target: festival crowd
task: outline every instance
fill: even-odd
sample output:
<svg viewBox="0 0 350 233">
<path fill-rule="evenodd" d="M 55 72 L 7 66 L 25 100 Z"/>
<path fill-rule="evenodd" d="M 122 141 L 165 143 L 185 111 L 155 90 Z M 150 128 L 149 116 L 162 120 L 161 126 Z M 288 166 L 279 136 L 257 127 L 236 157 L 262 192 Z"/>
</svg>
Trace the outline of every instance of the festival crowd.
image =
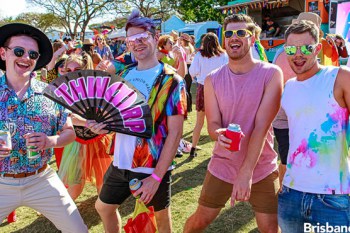
<svg viewBox="0 0 350 233">
<path fill-rule="evenodd" d="M 267 61 L 265 52 L 259 40 L 262 29 L 248 15 L 233 14 L 225 18 L 223 25 L 223 47 L 217 35 L 211 32 L 204 34 L 197 43 L 192 35 L 175 31 L 160 36 L 153 21 L 134 10 L 125 24 L 126 38 L 124 43 L 110 42 L 103 34 L 81 41 L 65 39 L 51 42 L 42 31 L 26 24 L 12 23 L 0 27 L 0 96 L 0 221 L 15 214 L 15 209 L 21 206 L 30 207 L 50 220 L 61 232 L 81 233 L 89 231 L 74 202 L 82 193 L 86 181 L 95 185 L 98 196 L 95 207 L 102 221 L 105 232 L 121 232 L 123 226 L 119 208 L 129 196 L 133 195 L 146 205 L 153 207 L 158 233 L 172 233 L 171 202 L 172 171 L 175 167 L 173 160 L 187 152 L 192 160 L 200 155 L 199 139 L 206 118 L 209 137 L 215 142 L 196 209 L 183 226 L 183 233 L 203 232 L 217 217 L 229 199 L 233 209 L 236 201 L 250 202 L 260 232 L 287 233 L 304 232 L 306 223 L 314 227 L 313 232 L 320 232 L 320 226 L 350 227 L 350 165 L 349 152 L 350 68 L 339 65 L 339 57 L 348 57 L 344 39 L 340 35 L 324 37 L 320 28 L 321 20 L 317 13 L 301 13 L 284 32 L 285 44 L 276 54 L 273 64 Z M 102 71 L 131 83 L 148 105 L 152 116 L 151 138 L 146 138 L 108 130 L 108 123 L 84 118 L 44 95 L 44 91 L 59 77 L 73 77 L 75 73 L 91 70 Z M 191 85 L 196 85 L 195 107 L 196 119 L 191 143 L 183 139 L 183 126 L 188 113 L 192 111 Z M 240 134 L 238 141 L 229 136 L 228 130 L 233 124 L 238 125 Z M 141 187 L 131 194 L 129 183 L 134 177 L 142 181 Z M 49 162 L 54 154 L 58 170 L 51 169 Z M 274 150 L 275 138 L 278 143 L 278 152 Z M 238 149 L 232 150 L 232 144 L 238 144 Z M 269 18 L 267 26 L 274 22 Z"/>
</svg>

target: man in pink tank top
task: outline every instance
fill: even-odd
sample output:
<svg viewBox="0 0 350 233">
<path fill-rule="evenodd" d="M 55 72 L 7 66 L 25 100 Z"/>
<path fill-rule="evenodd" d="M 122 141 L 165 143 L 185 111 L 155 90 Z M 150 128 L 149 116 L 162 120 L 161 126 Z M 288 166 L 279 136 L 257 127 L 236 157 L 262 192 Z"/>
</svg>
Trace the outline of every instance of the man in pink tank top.
<svg viewBox="0 0 350 233">
<path fill-rule="evenodd" d="M 202 232 L 218 215 L 230 197 L 232 207 L 236 201 L 249 201 L 253 207 L 260 232 L 278 232 L 277 215 L 277 194 L 279 189 L 277 155 L 273 148 L 273 137 L 271 124 L 279 109 L 282 90 L 282 71 L 275 65 L 253 59 L 251 49 L 254 45 L 255 24 L 249 16 L 241 14 L 236 14 L 227 17 L 224 22 L 225 38 L 225 46 L 230 62 L 208 75 L 204 84 L 206 116 L 208 123 L 208 131 L 211 138 L 216 141 L 212 157 L 210 161 L 199 200 L 199 205 L 196 211 L 187 221 L 184 228 L 184 232 Z M 224 135 L 229 123 L 239 124 L 245 136 L 241 141 L 240 151 L 229 151 L 231 140 Z"/>
</svg>

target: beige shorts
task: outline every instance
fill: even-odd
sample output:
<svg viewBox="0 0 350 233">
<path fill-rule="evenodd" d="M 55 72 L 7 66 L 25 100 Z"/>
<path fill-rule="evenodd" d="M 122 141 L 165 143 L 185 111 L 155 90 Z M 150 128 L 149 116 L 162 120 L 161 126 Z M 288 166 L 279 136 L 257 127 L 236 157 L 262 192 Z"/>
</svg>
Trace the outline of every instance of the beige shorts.
<svg viewBox="0 0 350 233">
<path fill-rule="evenodd" d="M 0 224 L 7 215 L 20 206 L 26 206 L 32 208 L 41 213 L 51 221 L 58 229 L 64 233 L 87 233 L 88 229 L 83 220 L 73 200 L 69 195 L 67 190 L 59 178 L 56 172 L 51 168 L 47 168 L 47 169 L 38 174 L 22 178 L 0 177 Z"/>
<path fill-rule="evenodd" d="M 278 171 L 276 170 L 268 176 L 262 180 L 252 185 L 251 191 L 251 195 L 249 201 L 252 207 L 255 212 L 271 214 L 276 214 L 278 205 L 278 196 L 279 184 Z M 214 176 L 208 171 L 207 171 L 206 175 L 199 200 L 199 204 L 211 208 L 223 208 L 228 200 L 231 196 L 233 185 L 221 180 Z"/>
</svg>

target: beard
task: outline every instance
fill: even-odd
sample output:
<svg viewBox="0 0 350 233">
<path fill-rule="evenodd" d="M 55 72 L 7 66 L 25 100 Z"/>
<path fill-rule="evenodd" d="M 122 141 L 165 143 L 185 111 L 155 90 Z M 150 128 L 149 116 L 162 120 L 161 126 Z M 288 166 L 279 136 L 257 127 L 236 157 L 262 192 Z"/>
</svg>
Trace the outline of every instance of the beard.
<svg viewBox="0 0 350 233">
<path fill-rule="evenodd" d="M 250 51 L 251 46 L 245 45 L 241 47 L 241 51 L 237 53 L 237 52 L 232 53 L 231 51 L 227 51 L 227 53 L 230 59 L 234 61 L 236 61 L 240 60 L 246 56 Z"/>
</svg>

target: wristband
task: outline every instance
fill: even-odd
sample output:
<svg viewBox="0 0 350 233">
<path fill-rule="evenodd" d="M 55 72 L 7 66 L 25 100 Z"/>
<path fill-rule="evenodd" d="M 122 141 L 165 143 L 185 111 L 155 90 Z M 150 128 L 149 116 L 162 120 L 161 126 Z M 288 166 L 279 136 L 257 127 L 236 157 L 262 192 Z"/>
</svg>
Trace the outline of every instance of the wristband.
<svg viewBox="0 0 350 233">
<path fill-rule="evenodd" d="M 151 174 L 152 178 L 154 178 L 157 182 L 161 183 L 162 179 L 159 177 L 154 173 Z"/>
</svg>

